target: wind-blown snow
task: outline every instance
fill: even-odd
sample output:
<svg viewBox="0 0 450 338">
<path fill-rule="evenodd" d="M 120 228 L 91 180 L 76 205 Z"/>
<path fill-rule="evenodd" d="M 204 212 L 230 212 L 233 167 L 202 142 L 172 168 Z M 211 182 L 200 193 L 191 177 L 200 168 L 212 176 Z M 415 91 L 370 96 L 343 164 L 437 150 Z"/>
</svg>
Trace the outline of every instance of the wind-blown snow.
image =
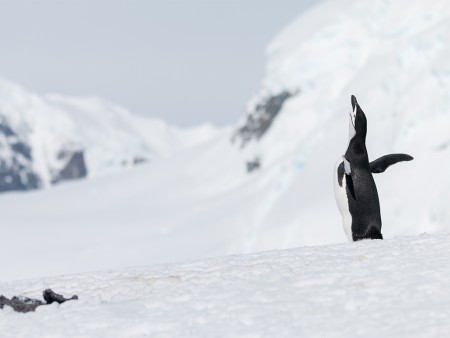
<svg viewBox="0 0 450 338">
<path fill-rule="evenodd" d="M 9 307 L 1 310 L 0 330 L 2 337 L 137 337 L 259 337 L 447 337 L 450 333 L 450 286 L 448 258 L 450 254 L 450 236 L 430 236 L 425 234 L 417 237 L 405 237 L 382 241 L 371 241 L 273 251 L 150 267 L 141 267 L 13 282 L 0 284 L 0 290 L 5 296 L 22 295 L 41 299 L 43 290 L 49 287 L 66 295 L 78 294 L 80 300 L 40 307 L 33 313 L 15 313 Z"/>
</svg>

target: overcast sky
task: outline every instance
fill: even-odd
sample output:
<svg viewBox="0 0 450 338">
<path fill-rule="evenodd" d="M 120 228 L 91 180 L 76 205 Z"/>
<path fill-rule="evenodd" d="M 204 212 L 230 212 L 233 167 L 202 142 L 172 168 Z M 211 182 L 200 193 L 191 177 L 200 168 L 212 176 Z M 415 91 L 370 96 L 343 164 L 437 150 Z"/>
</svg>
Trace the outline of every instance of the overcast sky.
<svg viewBox="0 0 450 338">
<path fill-rule="evenodd" d="M 171 123 L 182 126 L 188 126 L 207 121 L 220 125 L 234 123 L 241 116 L 247 98 L 256 90 L 264 72 L 264 49 L 272 37 L 315 1 L 311 0 L 125 0 L 72 0 L 0 0 L 0 77 L 11 80 L 39 93 L 55 92 L 71 95 L 96 95 L 120 104 L 134 113 L 160 117 Z"/>
</svg>

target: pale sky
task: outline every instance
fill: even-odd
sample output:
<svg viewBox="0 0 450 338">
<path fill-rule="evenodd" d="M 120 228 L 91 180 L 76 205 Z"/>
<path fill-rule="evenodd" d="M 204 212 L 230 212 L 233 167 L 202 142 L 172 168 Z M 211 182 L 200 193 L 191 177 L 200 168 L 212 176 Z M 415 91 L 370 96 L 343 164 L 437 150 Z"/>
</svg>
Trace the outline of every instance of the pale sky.
<svg viewBox="0 0 450 338">
<path fill-rule="evenodd" d="M 189 126 L 208 121 L 218 125 L 234 124 L 242 114 L 247 99 L 257 89 L 264 72 L 265 47 L 275 35 L 316 0 L 77 0 L 0 0 L 0 77 L 16 82 L 35 92 L 42 93 L 54 92 L 70 95 L 95 95 L 117 103 L 134 113 L 162 118 L 170 123 L 182 126 Z"/>
</svg>

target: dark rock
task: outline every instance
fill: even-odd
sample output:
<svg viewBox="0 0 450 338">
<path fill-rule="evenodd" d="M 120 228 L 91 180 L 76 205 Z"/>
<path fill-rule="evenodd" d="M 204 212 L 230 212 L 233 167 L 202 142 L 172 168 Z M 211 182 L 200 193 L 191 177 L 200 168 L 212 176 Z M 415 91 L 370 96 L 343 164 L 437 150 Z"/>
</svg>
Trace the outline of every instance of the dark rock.
<svg viewBox="0 0 450 338">
<path fill-rule="evenodd" d="M 247 172 L 250 173 L 260 168 L 261 164 L 260 158 L 258 157 L 257 156 L 254 160 L 246 162 Z"/>
<path fill-rule="evenodd" d="M 133 164 L 136 165 L 142 164 L 148 162 L 148 159 L 140 157 L 135 157 L 133 160 Z"/>
<path fill-rule="evenodd" d="M 4 118 L 1 118 L 0 121 L 0 133 L 6 136 L 14 136 L 16 135 L 7 123 Z"/>
<path fill-rule="evenodd" d="M 42 301 L 25 297 L 20 297 L 14 296 L 11 300 L 1 295 L 0 298 L 0 309 L 4 309 L 4 306 L 8 306 L 12 307 L 14 311 L 24 313 L 34 311 L 38 306 L 46 304 L 47 303 L 42 302 Z"/>
<path fill-rule="evenodd" d="M 36 159 L 33 156 L 33 144 L 28 144 L 29 140 L 19 131 L 31 131 L 30 127 L 26 125 L 20 125 L 16 127 L 10 124 L 7 118 L 0 111 L 0 193 L 11 191 L 22 191 L 36 189 L 40 188 L 43 184 L 43 175 L 47 176 L 43 172 L 35 170 L 35 163 Z M 57 163 L 56 166 L 49 167 L 50 165 L 45 169 L 39 166 L 41 168 L 50 172 L 50 183 L 57 184 L 64 181 L 85 178 L 88 174 L 88 170 L 85 158 L 85 152 L 81 149 L 77 143 L 70 143 L 61 147 L 55 158 L 50 158 L 44 162 L 51 163 Z M 138 165 L 146 162 L 149 160 L 139 156 L 135 156 L 123 162 L 124 166 L 129 165 Z"/>
<path fill-rule="evenodd" d="M 70 298 L 66 298 L 63 296 L 54 292 L 50 289 L 48 289 L 43 292 L 43 297 L 45 302 L 37 299 L 33 299 L 26 297 L 21 297 L 15 296 L 9 299 L 0 294 L 0 309 L 4 309 L 4 306 L 8 306 L 12 307 L 14 311 L 23 313 L 32 312 L 39 306 L 51 304 L 54 302 L 61 304 L 69 300 L 77 300 L 78 296 L 75 295 Z"/>
<path fill-rule="evenodd" d="M 84 158 L 84 152 L 79 150 L 74 151 L 61 151 L 58 155 L 58 159 L 66 162 L 65 166 L 59 172 L 55 173 L 51 183 L 58 183 L 61 181 L 83 178 L 87 176 L 87 170 Z"/>
<path fill-rule="evenodd" d="M 28 190 L 36 189 L 40 187 L 40 180 L 38 175 L 14 161 L 12 166 L 6 166 L 4 161 L 0 159 L 0 192 Z"/>
<path fill-rule="evenodd" d="M 11 146 L 12 150 L 16 152 L 17 153 L 22 154 L 26 159 L 31 160 L 32 160 L 31 153 L 31 148 L 26 144 L 22 142 L 12 143 Z"/>
<path fill-rule="evenodd" d="M 41 178 L 38 173 L 34 170 L 32 149 L 28 143 L 13 129 L 6 118 L 0 114 L 0 150 L 2 150 L 0 160 L 0 192 L 15 191 L 36 189 L 42 186 Z M 71 150 L 63 149 L 58 153 L 57 158 L 62 164 L 62 169 L 52 172 L 52 179 L 51 183 L 55 184 L 63 181 L 87 177 L 87 169 L 84 157 L 84 152 L 78 149 Z M 73 149 L 73 146 L 68 148 Z"/>
<path fill-rule="evenodd" d="M 56 302 L 60 304 L 66 302 L 64 301 L 73 300 L 78 300 L 78 296 L 76 295 L 75 295 L 70 298 L 66 298 L 63 296 L 59 294 L 57 294 L 50 289 L 46 289 L 43 293 L 43 297 L 47 304 L 51 304 L 54 302 Z"/>
<path fill-rule="evenodd" d="M 31 150 L 24 140 L 12 129 L 5 118 L 0 116 L 0 147 L 3 151 L 3 156 L 0 160 L 0 192 L 35 189 L 40 187 L 40 177 L 33 171 Z"/>
<path fill-rule="evenodd" d="M 241 143 L 241 147 L 243 147 L 253 139 L 259 140 L 270 127 L 276 117 L 281 110 L 286 100 L 298 94 L 298 92 L 290 92 L 285 90 L 278 94 L 266 97 L 251 110 L 247 114 L 246 120 L 242 126 L 238 128 L 233 137 L 233 141 L 240 139 Z"/>
</svg>

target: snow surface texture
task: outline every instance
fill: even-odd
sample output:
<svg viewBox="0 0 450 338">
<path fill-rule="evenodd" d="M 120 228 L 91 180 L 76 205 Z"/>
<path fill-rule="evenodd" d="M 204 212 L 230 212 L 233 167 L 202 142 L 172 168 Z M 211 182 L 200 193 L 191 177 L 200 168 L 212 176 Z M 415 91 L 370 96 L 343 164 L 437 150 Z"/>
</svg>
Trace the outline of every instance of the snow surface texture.
<svg viewBox="0 0 450 338">
<path fill-rule="evenodd" d="M 388 153 L 408 153 L 415 158 L 413 162 L 400 163 L 375 177 L 380 197 L 384 238 L 407 235 L 448 233 L 450 229 L 450 83 L 450 47 L 445 42 L 450 40 L 450 4 L 446 1 L 410 1 L 334 0 L 320 4 L 299 18 L 277 37 L 268 47 L 268 63 L 261 89 L 249 103 L 249 108 L 269 102 L 267 98 L 287 91 L 298 94 L 286 100 L 261 138 L 253 138 L 242 150 L 239 143 L 231 144 L 232 130 L 222 130 L 216 133 L 183 132 L 183 141 L 167 131 L 164 124 L 146 127 L 144 122 L 122 128 L 135 144 L 154 144 L 163 156 L 155 157 L 150 164 L 77 183 L 69 183 L 45 191 L 8 194 L 0 197 L 1 216 L 0 277 L 2 281 L 47 275 L 160 263 L 211 256 L 341 242 L 346 240 L 333 192 L 333 170 L 335 162 L 345 151 L 348 140 L 348 114 L 351 110 L 350 95 L 355 93 L 368 119 L 367 148 L 372 160 Z M 83 130 L 79 140 L 95 138 L 99 127 L 93 118 L 92 129 Z M 92 102 L 64 100 L 64 106 L 89 106 L 93 116 L 97 116 Z M 261 167 L 250 174 L 246 174 L 246 162 L 260 158 Z M 108 168 L 108 156 L 99 155 L 93 167 Z M 112 139 L 111 154 L 129 154 L 127 146 L 117 147 Z M 122 111 L 106 125 L 121 126 Z M 79 135 L 68 121 L 63 135 Z M 52 96 L 43 101 L 62 106 L 60 98 Z M 92 158 L 101 152 L 97 146 L 91 149 Z M 184 146 L 172 152 L 171 142 Z M 156 138 L 145 143 L 139 135 Z M 92 116 L 86 112 L 80 118 L 87 119 Z M 142 128 L 139 134 L 133 128 Z"/>
<path fill-rule="evenodd" d="M 39 307 L 34 313 L 22 314 L 7 308 L 0 310 L 0 332 L 2 337 L 205 337 L 346 337 L 446 337 L 450 335 L 450 266 L 447 261 L 450 254 L 450 236 L 435 236 L 424 235 L 380 241 L 369 241 L 231 256 L 177 264 L 123 269 L 7 283 L 0 283 L 0 290 L 7 296 L 19 295 L 40 298 L 43 289 L 51 287 L 65 294 L 79 294 L 79 300 Z"/>
</svg>

